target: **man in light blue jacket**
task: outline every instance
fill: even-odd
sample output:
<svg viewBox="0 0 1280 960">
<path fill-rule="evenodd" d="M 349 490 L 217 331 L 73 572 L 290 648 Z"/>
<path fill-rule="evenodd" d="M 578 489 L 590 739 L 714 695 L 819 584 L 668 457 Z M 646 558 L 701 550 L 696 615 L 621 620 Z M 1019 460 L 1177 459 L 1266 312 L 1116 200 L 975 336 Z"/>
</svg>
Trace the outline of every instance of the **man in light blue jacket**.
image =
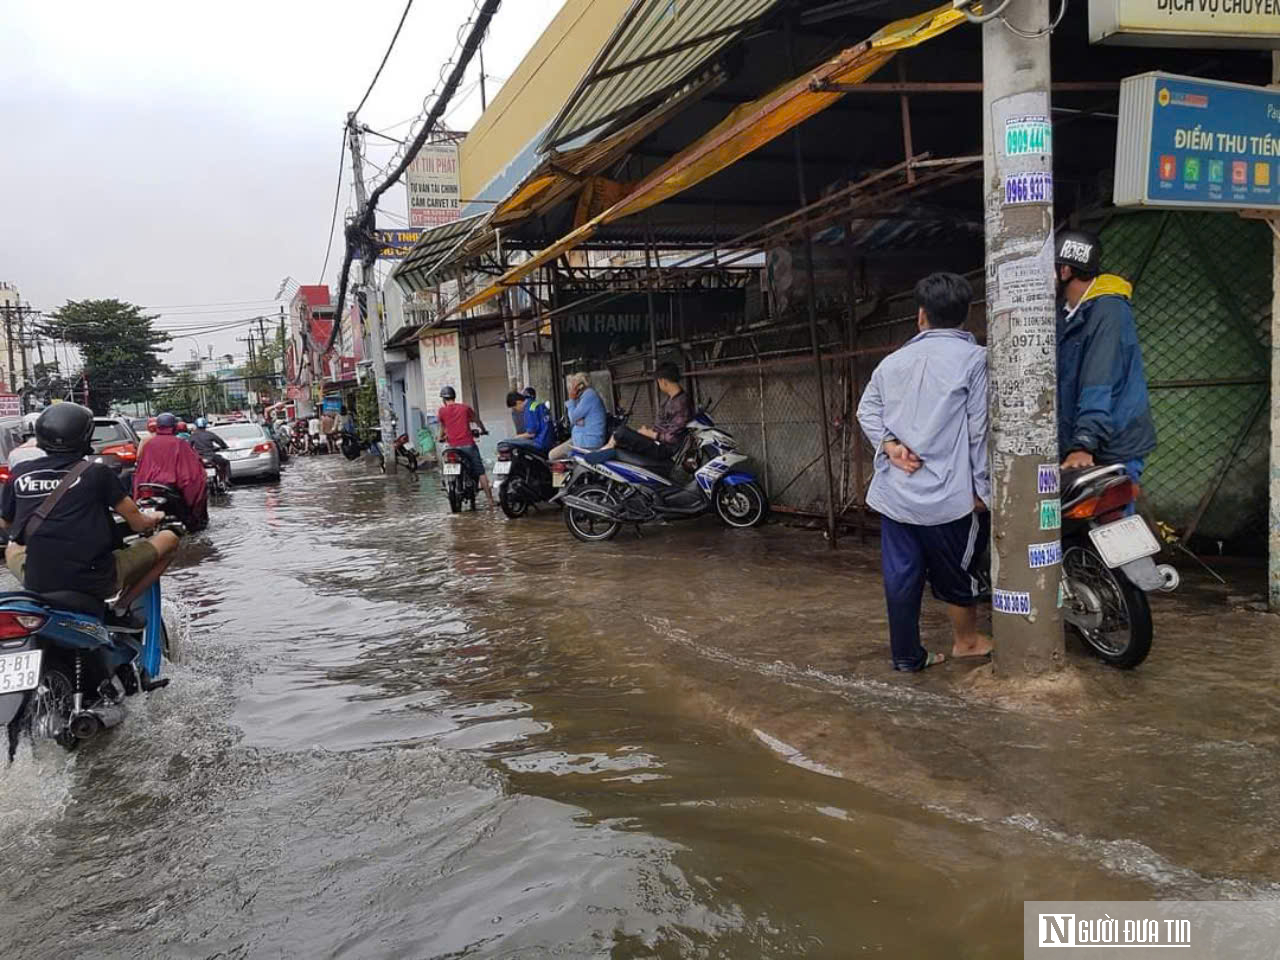
<svg viewBox="0 0 1280 960">
<path fill-rule="evenodd" d="M 588 376 L 584 373 L 574 373 L 568 379 L 568 394 L 567 411 L 571 426 L 571 439 L 551 450 L 549 455 L 551 460 L 563 459 L 569 456 L 572 449 L 593 450 L 601 448 L 606 441 L 607 421 L 605 406 L 600 396 L 591 386 Z"/>
<path fill-rule="evenodd" d="M 914 672 L 944 661 L 943 653 L 927 651 L 920 642 L 919 622 L 924 584 L 927 578 L 935 596 L 946 604 L 954 632 L 952 658 L 984 657 L 991 652 L 991 642 L 977 633 L 976 607 L 979 592 L 974 565 L 990 532 L 986 505 L 990 497 L 987 437 L 988 408 L 986 351 L 964 329 L 973 295 L 969 283 L 957 274 L 935 273 L 916 285 L 919 334 L 877 366 L 858 407 L 858 420 L 877 452 L 867 502 L 882 518 L 882 561 L 894 668 Z"/>
</svg>

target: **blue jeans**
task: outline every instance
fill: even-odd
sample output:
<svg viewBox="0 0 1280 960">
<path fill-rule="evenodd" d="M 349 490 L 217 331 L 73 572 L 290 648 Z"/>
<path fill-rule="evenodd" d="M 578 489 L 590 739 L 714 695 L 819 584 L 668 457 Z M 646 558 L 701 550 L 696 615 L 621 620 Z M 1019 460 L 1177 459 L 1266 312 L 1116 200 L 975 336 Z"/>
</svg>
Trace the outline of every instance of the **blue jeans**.
<svg viewBox="0 0 1280 960">
<path fill-rule="evenodd" d="M 928 654 L 920 642 L 919 623 L 924 585 L 927 579 L 936 598 L 950 605 L 966 607 L 977 605 L 980 589 L 975 563 L 984 555 L 984 540 L 990 536 L 990 514 L 982 512 L 939 525 L 904 524 L 882 516 L 882 566 L 889 623 L 892 658 L 895 670 L 914 671 L 924 668 Z"/>
</svg>

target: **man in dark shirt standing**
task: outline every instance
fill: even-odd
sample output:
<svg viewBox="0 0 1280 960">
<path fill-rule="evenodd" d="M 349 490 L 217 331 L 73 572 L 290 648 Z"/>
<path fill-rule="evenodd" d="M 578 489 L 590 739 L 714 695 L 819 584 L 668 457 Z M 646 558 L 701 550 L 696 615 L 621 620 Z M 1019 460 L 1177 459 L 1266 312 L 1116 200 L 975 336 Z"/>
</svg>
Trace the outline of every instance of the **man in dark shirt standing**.
<svg viewBox="0 0 1280 960">
<path fill-rule="evenodd" d="M 127 548 L 115 551 L 111 510 L 118 512 L 136 533 L 152 530 L 164 515 L 150 511 L 141 513 L 112 470 L 99 463 L 90 463 L 73 479 L 46 519 L 35 528 L 34 514 L 89 451 L 94 422 L 91 410 L 76 404 L 63 402 L 47 408 L 36 422 L 36 435 L 47 456 L 19 464 L 0 492 L 0 520 L 12 536 L 5 558 L 10 569 L 32 592 L 75 591 L 105 600 L 160 575 L 180 541 L 174 533 L 164 530 Z"/>
<path fill-rule="evenodd" d="M 635 429 L 624 426 L 617 429 L 605 449 L 621 449 L 638 455 L 664 460 L 673 460 L 678 453 L 694 413 L 691 400 L 680 384 L 681 372 L 675 364 L 668 362 L 660 365 L 655 374 L 658 388 L 665 398 L 660 407 L 656 424 Z"/>
</svg>

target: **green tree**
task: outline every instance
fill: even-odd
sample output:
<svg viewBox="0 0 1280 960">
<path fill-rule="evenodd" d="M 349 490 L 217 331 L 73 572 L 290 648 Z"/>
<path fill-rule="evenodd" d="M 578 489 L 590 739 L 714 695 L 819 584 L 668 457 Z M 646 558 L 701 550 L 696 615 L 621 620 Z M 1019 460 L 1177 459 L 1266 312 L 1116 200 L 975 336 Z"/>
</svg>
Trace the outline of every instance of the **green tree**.
<svg viewBox="0 0 1280 960">
<path fill-rule="evenodd" d="M 264 344 L 259 344 L 251 360 L 247 361 L 242 368 L 242 373 L 246 378 L 245 385 L 247 389 L 258 393 L 264 402 L 272 402 L 281 396 L 280 380 L 277 375 L 278 360 L 283 356 L 283 344 L 278 336 L 271 338 Z"/>
<path fill-rule="evenodd" d="M 41 336 L 60 340 L 77 346 L 84 361 L 83 372 L 89 383 L 89 405 L 99 416 L 108 413 L 114 402 L 145 401 L 149 399 L 149 386 L 156 377 L 170 372 L 158 355 L 161 347 L 170 340 L 169 335 L 151 326 L 157 317 L 145 315 L 139 306 L 114 299 L 70 301 L 49 316 L 40 329 Z"/>
<path fill-rule="evenodd" d="M 160 388 L 154 397 L 153 403 L 155 412 L 171 412 L 180 417 L 199 415 L 201 394 L 199 379 L 188 371 L 182 371 L 177 374 L 172 381 Z"/>
</svg>

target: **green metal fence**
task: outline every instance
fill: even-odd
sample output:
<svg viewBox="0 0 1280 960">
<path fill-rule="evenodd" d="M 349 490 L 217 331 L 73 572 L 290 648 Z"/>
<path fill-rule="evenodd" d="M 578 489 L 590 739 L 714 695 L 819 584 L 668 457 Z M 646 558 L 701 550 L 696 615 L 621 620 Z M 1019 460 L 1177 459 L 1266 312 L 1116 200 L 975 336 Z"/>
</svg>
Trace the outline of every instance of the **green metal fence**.
<svg viewBox="0 0 1280 960">
<path fill-rule="evenodd" d="M 1143 486 L 1153 514 L 1176 529 L 1184 541 L 1196 536 L 1203 547 L 1249 552 L 1261 550 L 1266 538 L 1272 238 L 1267 225 L 1217 213 L 1155 212 L 1114 216 L 1102 230 L 1105 268 L 1134 282 L 1134 305 L 1160 446 L 1149 460 Z"/>
</svg>

